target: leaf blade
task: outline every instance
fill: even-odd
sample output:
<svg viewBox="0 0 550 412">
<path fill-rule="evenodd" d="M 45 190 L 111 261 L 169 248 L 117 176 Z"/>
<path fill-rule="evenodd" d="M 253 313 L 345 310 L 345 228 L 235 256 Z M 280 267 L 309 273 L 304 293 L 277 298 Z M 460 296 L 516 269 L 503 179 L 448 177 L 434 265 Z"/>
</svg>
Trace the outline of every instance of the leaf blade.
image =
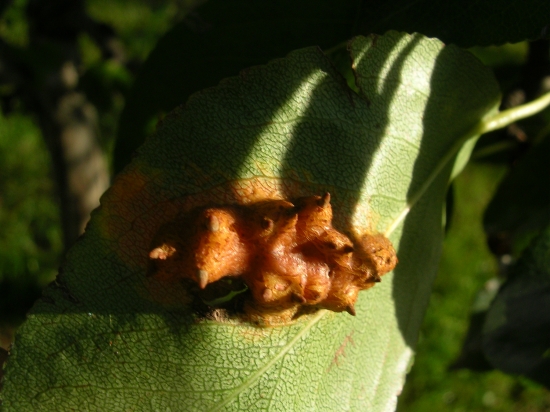
<svg viewBox="0 0 550 412">
<path fill-rule="evenodd" d="M 452 165 L 443 169 L 392 236 L 402 263 L 378 285 L 359 297 L 356 317 L 328 312 L 305 316 L 290 326 L 263 329 L 224 318 L 198 319 L 190 312 L 182 285 L 165 285 L 145 277 L 149 244 L 157 229 L 182 211 L 210 202 L 232 203 L 250 195 L 252 189 L 293 197 L 331 191 L 337 226 L 344 231 L 384 230 L 446 153 L 499 99 L 498 88 L 490 73 L 467 53 L 421 36 L 390 33 L 386 36 L 355 39 L 356 55 L 368 55 L 369 67 L 356 66 L 368 83 L 360 84 L 361 95 L 351 91 L 323 54 L 316 47 L 292 52 L 288 57 L 244 72 L 194 96 L 185 107 L 169 115 L 104 197 L 82 241 L 72 249 L 57 284 L 49 288 L 18 335 L 13 356 L 8 365 L 4 395 L 5 409 L 77 407 L 93 404 L 109 411 L 121 407 L 114 398 L 126 400 L 125 407 L 146 404 L 149 409 L 209 410 L 218 407 L 227 410 L 389 410 L 393 408 L 409 362 L 437 263 L 442 236 L 441 207 Z M 39 377 L 33 385 L 26 385 L 27 376 Z M 48 369 L 48 376 L 41 376 L 38 366 Z"/>
</svg>

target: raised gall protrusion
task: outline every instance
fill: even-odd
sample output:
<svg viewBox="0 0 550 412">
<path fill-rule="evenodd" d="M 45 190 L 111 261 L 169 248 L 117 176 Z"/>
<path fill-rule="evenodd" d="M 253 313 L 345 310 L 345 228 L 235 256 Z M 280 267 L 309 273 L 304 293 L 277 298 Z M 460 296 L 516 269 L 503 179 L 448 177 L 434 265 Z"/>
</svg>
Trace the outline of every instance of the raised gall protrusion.
<svg viewBox="0 0 550 412">
<path fill-rule="evenodd" d="M 245 300 L 244 310 L 251 319 L 261 319 L 265 325 L 289 321 L 303 309 L 306 313 L 317 307 L 355 315 L 355 304 L 359 291 L 370 288 L 380 281 L 382 275 L 392 270 L 397 263 L 396 253 L 390 241 L 380 234 L 365 234 L 359 237 L 349 236 L 336 230 L 332 225 L 333 214 L 330 193 L 319 196 L 300 197 L 292 201 L 277 199 L 243 205 L 229 205 L 195 209 L 185 214 L 176 222 L 172 222 L 159 231 L 151 246 L 149 275 L 161 280 L 189 279 L 203 289 L 223 278 L 241 278 L 250 290 L 238 297 Z"/>
</svg>

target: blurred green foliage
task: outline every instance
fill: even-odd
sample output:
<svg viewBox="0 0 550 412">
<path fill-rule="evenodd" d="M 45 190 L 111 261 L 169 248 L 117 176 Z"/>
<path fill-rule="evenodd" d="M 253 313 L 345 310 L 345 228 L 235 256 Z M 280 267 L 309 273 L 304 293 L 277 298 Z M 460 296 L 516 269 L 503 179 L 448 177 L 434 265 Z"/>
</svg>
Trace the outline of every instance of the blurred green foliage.
<svg viewBox="0 0 550 412">
<path fill-rule="evenodd" d="M 482 222 L 483 213 L 506 170 L 504 166 L 484 163 L 470 163 L 464 171 L 454 182 L 454 211 L 444 245 L 440 269 L 433 288 L 429 306 L 424 319 L 413 367 L 407 379 L 403 394 L 400 398 L 398 410 L 402 412 L 447 411 L 462 412 L 479 411 L 550 411 L 550 393 L 545 389 L 525 379 L 510 376 L 498 371 L 478 372 L 467 370 L 448 370 L 459 355 L 469 322 L 469 317 L 474 308 L 478 293 L 498 273 L 496 260 L 487 247 Z"/>
<path fill-rule="evenodd" d="M 1 229 L 0 234 L 0 324 L 20 322 L 24 313 L 40 295 L 40 289 L 53 279 L 56 273 L 62 249 L 58 206 L 55 200 L 53 183 L 49 175 L 50 159 L 39 131 L 31 118 L 19 113 L 13 113 L 8 116 L 0 115 L 0 225 Z"/>
<path fill-rule="evenodd" d="M 550 411 L 550 391 L 526 378 L 508 375 L 496 370 L 477 372 L 467 369 L 453 368 L 461 352 L 473 313 L 479 313 L 480 305 L 486 307 L 488 302 L 482 303 L 499 279 L 500 272 L 496 258 L 489 249 L 484 224 L 485 213 L 499 186 L 506 177 L 510 164 L 515 165 L 518 154 L 523 155 L 524 148 L 521 142 L 509 136 L 506 140 L 495 133 L 482 136 L 473 155 L 474 159 L 454 181 L 452 187 L 452 213 L 448 225 L 439 272 L 434 284 L 430 301 L 421 330 L 414 363 L 399 401 L 398 408 L 399 412 L 448 411 L 533 411 Z M 476 47 L 469 50 L 485 64 L 493 68 L 504 95 L 510 92 L 521 82 L 523 69 L 528 57 L 528 42 L 500 46 Z M 532 137 L 537 131 L 527 129 L 533 120 L 521 123 Z M 528 188 L 541 185 L 525 179 L 523 187 Z M 548 109 L 536 117 L 547 119 Z M 508 198 L 506 208 L 515 201 Z M 521 198 L 522 194 L 516 191 L 515 195 Z"/>
<path fill-rule="evenodd" d="M 6 42 L 10 44 L 22 47 L 26 46 L 28 43 L 28 24 L 24 14 L 24 10 L 27 4 L 28 0 L 14 0 L 5 10 L 0 19 L 0 37 Z"/>
<path fill-rule="evenodd" d="M 173 24 L 185 16 L 200 1 L 194 0 L 170 0 L 166 1 L 156 0 L 141 1 L 131 0 L 87 0 L 88 12 L 91 17 L 108 24 L 114 28 L 125 47 L 125 51 L 130 59 L 144 60 L 155 45 L 160 35 L 164 34 Z"/>
<path fill-rule="evenodd" d="M 7 347 L 14 326 L 23 321 L 26 312 L 40 295 L 42 288 L 55 278 L 63 250 L 59 211 L 52 174 L 50 158 L 35 117 L 28 113 L 21 101 L 11 99 L 4 105 L 4 114 L 0 113 L 0 333 L 0 346 Z M 86 5 L 90 16 L 113 27 L 122 43 L 125 59 L 131 62 L 128 66 L 136 70 L 163 34 L 186 13 L 195 0 L 144 1 L 121 0 L 117 1 L 89 0 Z M 90 37 L 82 33 L 79 38 L 81 61 L 79 86 L 98 110 L 101 142 L 107 157 L 110 158 L 114 143 L 118 118 L 124 104 L 125 97 L 136 74 L 116 61 L 102 59 L 100 50 Z M 0 17 L 0 38 L 8 44 L 24 52 L 28 44 L 28 26 L 25 16 L 25 8 L 30 0 L 13 0 Z M 6 98 L 13 92 L 7 84 L 0 87 L 0 98 Z M 36 60 L 38 65 L 50 62 L 50 58 L 31 55 L 26 57 Z"/>
</svg>

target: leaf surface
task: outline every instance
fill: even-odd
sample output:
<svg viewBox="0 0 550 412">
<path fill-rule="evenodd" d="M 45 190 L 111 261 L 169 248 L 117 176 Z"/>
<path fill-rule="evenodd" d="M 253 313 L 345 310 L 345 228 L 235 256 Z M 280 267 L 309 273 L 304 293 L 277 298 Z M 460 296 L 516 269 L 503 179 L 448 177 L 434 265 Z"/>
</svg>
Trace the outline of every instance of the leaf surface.
<svg viewBox="0 0 550 412">
<path fill-rule="evenodd" d="M 177 25 L 162 38 L 141 68 L 121 116 L 115 149 L 114 164 L 115 172 L 119 172 L 131 160 L 133 152 L 141 145 L 158 118 L 186 101 L 191 94 L 204 88 L 214 86 L 223 78 L 236 75 L 240 70 L 253 65 L 264 64 L 271 59 L 285 56 L 291 50 L 313 45 L 325 48 L 331 47 L 350 38 L 355 33 L 353 29 L 361 0 L 332 0 L 320 2 L 313 0 L 280 0 L 276 2 L 251 2 L 244 0 L 215 0 L 208 2 L 185 20 Z"/>
<path fill-rule="evenodd" d="M 186 101 L 191 94 L 206 87 L 214 86 L 222 78 L 235 75 L 239 70 L 280 57 L 297 48 L 314 45 L 324 48 L 333 47 L 354 35 L 383 34 L 389 30 L 416 32 L 464 47 L 491 45 L 515 42 L 547 36 L 550 11 L 550 2 L 535 0 L 522 1 L 516 0 L 454 0 L 450 1 L 416 0 L 333 0 L 320 2 L 313 0 L 280 0 L 276 2 L 251 2 L 240 0 L 210 0 L 184 21 L 177 25 L 162 38 L 140 70 L 120 119 L 114 159 L 114 172 L 119 172 L 131 159 L 133 153 L 142 143 L 159 117 Z"/>
<path fill-rule="evenodd" d="M 511 268 L 509 277 L 498 293 L 490 308 L 485 321 L 483 340 L 483 348 L 490 362 L 496 367 L 508 373 L 521 374 L 550 387 L 550 226 L 547 226 L 533 241 L 516 264 Z"/>
<path fill-rule="evenodd" d="M 367 3 L 365 16 L 361 23 L 367 30 L 377 33 L 390 29 L 408 31 L 416 31 L 431 37 L 436 37 L 447 43 L 451 43 L 464 47 L 498 45 L 506 43 L 515 43 L 526 40 L 534 40 L 548 36 L 548 16 L 550 12 L 550 3 L 534 0 L 521 1 L 517 0 L 453 0 L 447 1 L 421 0 L 374 0 Z"/>
<path fill-rule="evenodd" d="M 532 238 L 550 223 L 550 172 L 549 168 L 550 160 L 550 139 L 546 138 L 541 143 L 530 148 L 504 178 L 500 184 L 484 215 L 484 226 L 488 235 L 494 237 L 516 252 L 527 246 Z"/>
<path fill-rule="evenodd" d="M 480 119 L 496 110 L 500 96 L 493 74 L 468 53 L 430 38 L 393 32 L 386 35 L 355 38 L 349 46 L 359 94 L 352 91 L 319 48 L 302 49 L 264 66 L 251 68 L 193 96 L 186 105 L 167 116 L 130 165 L 118 177 L 95 212 L 84 236 L 72 249 L 55 284 L 49 286 L 18 333 L 7 368 L 3 394 L 5 411 L 37 409 L 50 410 L 155 410 L 216 411 L 220 410 L 281 411 L 393 410 L 409 364 L 439 258 L 442 239 L 442 206 L 456 151 Z M 344 232 L 373 230 L 388 234 L 398 251 L 400 263 L 379 285 L 359 295 L 356 317 L 321 310 L 282 327 L 262 328 L 225 319 L 219 312 L 206 319 L 197 318 L 187 306 L 183 286 L 164 283 L 145 277 L 151 241 L 158 228 L 182 211 L 204 203 L 231 203 L 258 191 L 291 197 L 331 192 L 336 228 Z"/>
</svg>

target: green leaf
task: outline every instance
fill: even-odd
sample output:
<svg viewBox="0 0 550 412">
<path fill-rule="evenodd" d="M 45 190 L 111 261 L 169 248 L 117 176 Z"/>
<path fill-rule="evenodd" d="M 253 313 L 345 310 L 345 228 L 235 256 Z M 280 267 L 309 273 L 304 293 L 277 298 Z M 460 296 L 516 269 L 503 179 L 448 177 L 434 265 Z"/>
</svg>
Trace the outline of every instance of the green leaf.
<svg viewBox="0 0 550 412">
<path fill-rule="evenodd" d="M 550 161 L 550 139 L 546 138 L 538 145 L 533 146 L 510 171 L 500 184 L 495 195 L 487 208 L 484 217 L 484 226 L 487 234 L 510 244 L 516 252 L 529 244 L 529 241 L 550 223 Z"/>
<path fill-rule="evenodd" d="M 373 0 L 368 2 L 361 29 L 377 33 L 383 32 L 389 29 L 420 32 L 430 37 L 434 36 L 447 43 L 451 43 L 464 47 L 498 45 L 542 38 L 547 37 L 550 11 L 550 3 L 544 1 L 534 0 L 519 1 L 515 0 L 453 0 L 445 1 L 423 0 Z"/>
<path fill-rule="evenodd" d="M 373 0 L 366 2 L 355 0 L 333 0 L 320 2 L 313 0 L 280 0 L 276 2 L 233 0 L 211 0 L 190 17 L 175 27 L 162 38 L 141 69 L 126 105 L 121 115 L 114 159 L 114 170 L 118 173 L 131 160 L 133 153 L 142 143 L 160 117 L 186 101 L 192 93 L 215 84 L 224 77 L 235 75 L 239 70 L 252 65 L 263 64 L 272 58 L 281 57 L 291 50 L 315 44 L 323 48 L 332 47 L 354 35 L 375 33 L 382 34 L 389 30 L 417 32 L 465 47 L 498 44 L 538 38 L 545 33 L 550 13 L 550 3 L 537 0 L 524 1 L 470 0 L 436 1 L 430 0 Z"/>
<path fill-rule="evenodd" d="M 163 37 L 141 68 L 126 105 L 121 115 L 114 158 L 114 169 L 117 173 L 131 160 L 133 152 L 141 145 L 158 118 L 186 101 L 192 93 L 218 83 L 222 78 L 236 75 L 240 70 L 253 65 L 263 64 L 274 57 L 282 57 L 292 50 L 312 45 L 317 45 L 324 48 L 330 47 L 349 38 L 354 34 L 353 27 L 360 0 L 332 0 L 320 2 L 315 0 L 279 0 L 275 2 L 252 2 L 245 0 L 208 1 L 194 14 L 176 26 Z"/>
<path fill-rule="evenodd" d="M 501 288 L 491 306 L 485 322 L 483 344 L 485 354 L 494 366 L 508 373 L 522 374 L 550 388 L 550 226 L 547 226 L 525 251 L 520 260 L 511 268 L 509 278 Z"/>
<path fill-rule="evenodd" d="M 352 91 L 319 48 L 302 49 L 264 66 L 251 68 L 193 96 L 186 105 L 167 116 L 130 165 L 117 178 L 94 215 L 83 238 L 72 248 L 58 280 L 45 291 L 19 332 L 7 366 L 3 395 L 5 410 L 121 409 L 204 411 L 231 410 L 284 410 L 307 411 L 367 410 L 384 411 L 393 409 L 411 358 L 439 258 L 442 239 L 442 205 L 456 153 L 483 117 L 495 112 L 500 96 L 493 74 L 468 53 L 433 39 L 392 32 L 384 36 L 359 37 L 349 44 L 359 94 Z M 261 328 L 225 318 L 215 311 L 210 319 L 200 319 L 185 305 L 183 285 L 165 284 L 145 276 L 150 243 L 158 228 L 183 210 L 197 204 L 233 202 L 250 182 L 278 189 L 289 197 L 330 191 L 338 230 L 372 230 L 387 233 L 398 250 L 400 264 L 380 284 L 359 296 L 355 316 L 322 310 L 282 327 Z"/>
</svg>

